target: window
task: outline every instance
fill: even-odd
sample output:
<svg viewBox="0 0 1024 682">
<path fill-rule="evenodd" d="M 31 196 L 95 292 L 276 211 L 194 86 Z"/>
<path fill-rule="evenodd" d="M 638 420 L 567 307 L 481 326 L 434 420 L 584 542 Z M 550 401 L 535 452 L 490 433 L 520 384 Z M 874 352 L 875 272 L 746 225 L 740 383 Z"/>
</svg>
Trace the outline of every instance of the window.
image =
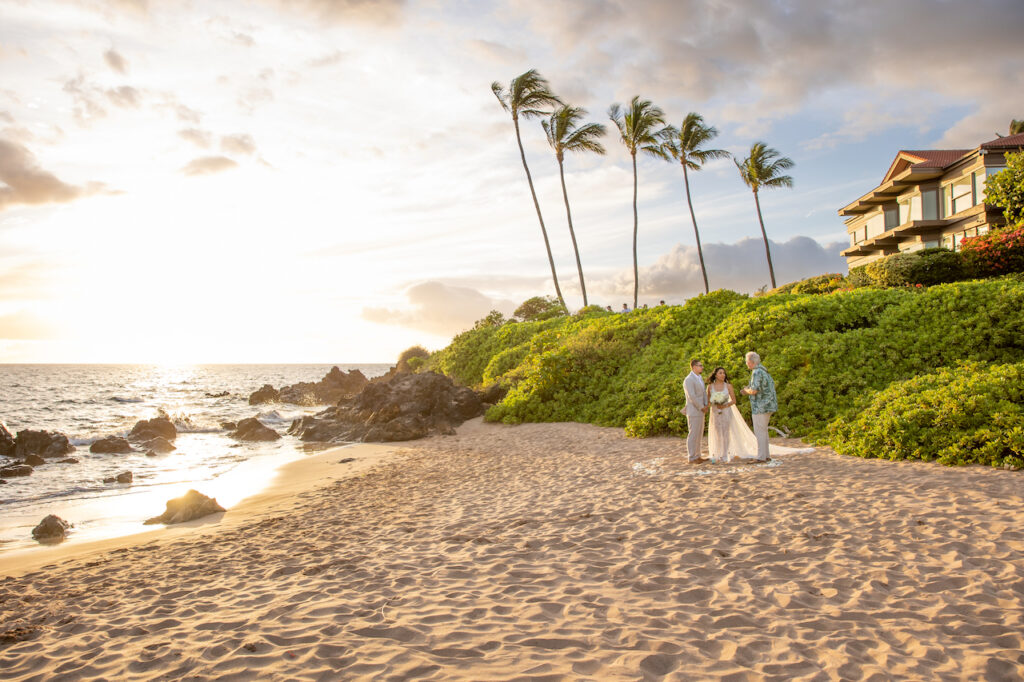
<svg viewBox="0 0 1024 682">
<path fill-rule="evenodd" d="M 973 175 L 971 176 L 965 176 L 955 181 L 952 185 L 952 214 L 958 213 L 974 205 L 973 198 Z"/>
<path fill-rule="evenodd" d="M 938 248 L 940 244 L 938 240 L 929 240 L 924 242 L 924 248 Z"/>
<path fill-rule="evenodd" d="M 884 226 L 887 231 L 896 227 L 900 224 L 898 207 L 894 206 L 884 208 Z"/>
<path fill-rule="evenodd" d="M 989 226 L 987 225 L 982 225 L 977 228 L 978 232 L 979 235 L 983 235 L 988 233 L 989 231 Z"/>
<path fill-rule="evenodd" d="M 938 191 L 934 189 L 922 191 L 922 220 L 937 220 L 939 217 L 939 202 Z"/>
<path fill-rule="evenodd" d="M 942 245 L 944 248 L 952 250 L 953 248 L 953 235 L 944 235 L 942 239 Z"/>
</svg>

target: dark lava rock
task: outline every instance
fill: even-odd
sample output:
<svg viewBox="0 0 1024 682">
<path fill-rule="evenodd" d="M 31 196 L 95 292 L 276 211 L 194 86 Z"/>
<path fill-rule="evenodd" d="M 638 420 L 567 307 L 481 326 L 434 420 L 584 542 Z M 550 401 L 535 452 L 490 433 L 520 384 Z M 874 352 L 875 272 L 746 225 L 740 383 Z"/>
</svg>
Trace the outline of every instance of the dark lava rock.
<svg viewBox="0 0 1024 682">
<path fill-rule="evenodd" d="M 337 404 L 340 400 L 357 395 L 370 381 L 358 370 L 343 372 L 335 365 L 322 380 L 316 383 L 302 382 L 280 388 L 279 397 L 281 402 L 305 406 Z"/>
<path fill-rule="evenodd" d="M 115 477 L 110 477 L 103 479 L 103 483 L 119 483 L 128 484 L 132 483 L 133 479 L 133 473 L 129 471 L 117 474 Z"/>
<path fill-rule="evenodd" d="M 234 431 L 230 435 L 234 438 L 246 441 L 273 441 L 277 440 L 281 437 L 277 432 L 261 423 L 256 417 L 244 419 L 239 421 Z"/>
<path fill-rule="evenodd" d="M 431 372 L 415 374 L 397 373 L 387 380 L 370 382 L 356 397 L 339 402 L 338 406 L 293 422 L 288 433 L 299 436 L 301 440 L 333 442 L 346 441 L 384 442 L 411 440 L 434 434 L 454 434 L 454 427 L 469 419 L 482 414 L 483 404 L 475 392 L 470 389 L 457 386 L 446 376 Z"/>
<path fill-rule="evenodd" d="M 18 432 L 15 442 L 15 449 L 14 456 L 23 458 L 30 454 L 35 454 L 45 458 L 61 457 L 75 450 L 74 446 L 70 444 L 67 437 L 63 434 L 55 432 L 28 430 L 23 430 Z"/>
<path fill-rule="evenodd" d="M 250 405 L 261 404 L 271 402 L 280 402 L 280 394 L 271 384 L 265 384 L 262 388 L 256 391 L 251 394 L 248 401 Z"/>
<path fill-rule="evenodd" d="M 25 457 L 24 464 L 28 465 L 33 467 L 40 466 L 46 463 L 46 459 L 34 454 L 30 454 Z"/>
<path fill-rule="evenodd" d="M 153 452 L 155 454 L 165 454 L 170 452 L 176 450 L 176 446 L 163 437 L 158 436 L 150 439 L 141 444 L 147 449 L 147 456 L 149 456 L 149 452 Z"/>
<path fill-rule="evenodd" d="M 194 490 L 189 490 L 184 496 L 170 500 L 166 504 L 166 511 L 159 516 L 151 518 L 145 521 L 146 525 L 159 523 L 170 524 L 179 523 L 202 517 L 214 513 L 227 511 L 217 503 L 215 499 L 204 495 Z"/>
<path fill-rule="evenodd" d="M 0 422 L 0 456 L 9 457 L 14 455 L 15 449 L 15 437 L 9 432 L 4 424 Z"/>
<path fill-rule="evenodd" d="M 0 467 L 0 478 L 11 478 L 31 475 L 33 471 L 33 467 L 28 465 L 20 464 L 16 464 L 3 467 Z"/>
<path fill-rule="evenodd" d="M 499 384 L 495 383 L 485 388 L 481 391 L 478 394 L 482 402 L 494 405 L 504 399 L 508 392 L 507 388 L 503 387 Z"/>
<path fill-rule="evenodd" d="M 90 447 L 90 452 L 94 453 L 111 454 L 121 454 L 128 453 L 133 451 L 131 444 L 124 438 L 116 436 L 111 436 L 95 441 Z"/>
<path fill-rule="evenodd" d="M 170 441 L 175 440 L 177 433 L 175 426 L 167 416 L 159 416 L 152 419 L 139 421 L 128 435 L 128 440 L 142 442 L 149 441 L 155 438 L 160 437 Z"/>
<path fill-rule="evenodd" d="M 220 423 L 221 428 L 230 431 L 236 430 L 237 426 L 236 422 L 230 421 L 225 421 Z"/>
<path fill-rule="evenodd" d="M 66 464 L 78 464 L 79 462 L 80 461 L 76 458 L 67 458 L 59 460 L 55 463 Z"/>
<path fill-rule="evenodd" d="M 47 515 L 32 531 L 33 538 L 39 541 L 58 541 L 64 539 L 68 530 L 72 527 L 72 524 L 54 515 Z"/>
</svg>

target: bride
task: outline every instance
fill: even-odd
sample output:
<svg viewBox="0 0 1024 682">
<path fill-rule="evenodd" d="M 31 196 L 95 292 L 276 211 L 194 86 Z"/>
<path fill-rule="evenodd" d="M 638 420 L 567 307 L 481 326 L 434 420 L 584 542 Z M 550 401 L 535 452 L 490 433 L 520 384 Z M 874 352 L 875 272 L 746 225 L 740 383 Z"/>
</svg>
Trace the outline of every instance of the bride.
<svg viewBox="0 0 1024 682">
<path fill-rule="evenodd" d="M 712 373 L 707 388 L 708 404 L 710 408 L 709 439 L 709 454 L 711 462 L 756 461 L 757 453 L 757 442 L 754 434 L 743 418 L 736 406 L 736 396 L 733 388 L 723 367 L 716 367 Z M 811 450 L 771 445 L 770 450 L 771 455 L 799 454 Z"/>
</svg>

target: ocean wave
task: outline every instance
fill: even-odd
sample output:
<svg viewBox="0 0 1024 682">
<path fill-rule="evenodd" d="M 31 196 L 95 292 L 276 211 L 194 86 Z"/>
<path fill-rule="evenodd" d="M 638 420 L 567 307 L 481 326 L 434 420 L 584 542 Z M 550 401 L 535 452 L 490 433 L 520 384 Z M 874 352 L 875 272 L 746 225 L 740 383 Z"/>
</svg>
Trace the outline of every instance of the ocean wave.
<svg viewBox="0 0 1024 682">
<path fill-rule="evenodd" d="M 111 396 L 110 400 L 121 403 L 141 403 L 146 402 L 141 398 L 128 398 L 117 396 Z"/>
</svg>

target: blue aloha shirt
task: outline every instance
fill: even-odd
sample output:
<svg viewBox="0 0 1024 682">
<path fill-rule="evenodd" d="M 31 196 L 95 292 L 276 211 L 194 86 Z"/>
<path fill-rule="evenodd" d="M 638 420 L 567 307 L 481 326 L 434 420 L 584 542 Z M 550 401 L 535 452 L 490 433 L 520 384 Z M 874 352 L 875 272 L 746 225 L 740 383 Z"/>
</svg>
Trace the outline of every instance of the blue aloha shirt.
<svg viewBox="0 0 1024 682">
<path fill-rule="evenodd" d="M 774 381 L 767 371 L 760 365 L 752 371 L 749 387 L 758 392 L 750 396 L 751 414 L 773 413 L 778 410 L 777 398 Z"/>
</svg>

